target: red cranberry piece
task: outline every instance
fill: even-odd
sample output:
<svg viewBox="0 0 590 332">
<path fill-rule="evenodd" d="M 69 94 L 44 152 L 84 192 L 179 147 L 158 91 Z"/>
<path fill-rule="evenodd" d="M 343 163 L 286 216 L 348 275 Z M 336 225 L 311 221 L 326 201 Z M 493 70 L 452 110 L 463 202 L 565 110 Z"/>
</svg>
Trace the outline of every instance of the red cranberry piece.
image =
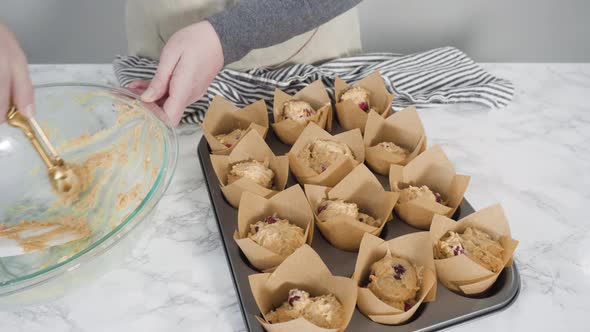
<svg viewBox="0 0 590 332">
<path fill-rule="evenodd" d="M 369 111 L 369 107 L 368 102 L 360 102 L 358 105 L 358 107 L 362 109 L 363 111 L 367 112 Z"/>
<path fill-rule="evenodd" d="M 306 108 L 307 109 L 303 109 L 305 110 L 303 111 L 306 117 L 307 115 L 307 117 L 311 116 L 312 112 L 311 114 L 311 110 Z"/>
<path fill-rule="evenodd" d="M 321 171 L 323 172 L 327 169 L 326 165 L 323 165 L 322 163 L 321 167 Z"/>
<path fill-rule="evenodd" d="M 397 264 L 393 266 L 395 273 L 401 276 L 401 275 L 405 274 L 406 270 L 406 269 L 403 265 L 399 264 Z"/>
<path fill-rule="evenodd" d="M 397 264 L 393 266 L 394 272 L 395 273 L 393 277 L 397 280 L 401 280 L 402 276 L 405 274 L 406 270 L 406 268 L 400 264 Z"/>
<path fill-rule="evenodd" d="M 453 252 L 454 256 L 457 256 L 461 254 L 464 254 L 464 250 L 461 246 L 457 246 L 453 248 Z"/>
<path fill-rule="evenodd" d="M 233 145 L 228 143 L 227 143 L 223 144 L 228 148 L 229 148 Z"/>
<path fill-rule="evenodd" d="M 410 304 L 406 303 L 404 303 L 404 311 L 407 311 L 411 309 L 412 307 Z"/>
<path fill-rule="evenodd" d="M 327 204 L 320 205 L 317 210 L 318 215 L 319 214 L 326 209 L 328 204 L 326 203 Z"/>
<path fill-rule="evenodd" d="M 437 203 L 441 203 L 442 205 L 442 196 L 438 193 L 434 193 L 436 200 Z"/>
<path fill-rule="evenodd" d="M 300 296 L 296 295 L 295 295 L 288 297 L 288 303 L 292 306 L 294 301 L 296 301 L 300 299 Z"/>
<path fill-rule="evenodd" d="M 363 217 L 359 217 L 358 220 L 358 221 L 363 222 L 364 220 L 364 218 Z"/>
<path fill-rule="evenodd" d="M 256 234 L 259 230 L 259 226 L 255 226 L 254 230 Z"/>
<path fill-rule="evenodd" d="M 278 219 L 274 216 L 267 216 L 265 219 L 265 223 L 269 224 L 273 224 L 273 223 L 277 222 Z"/>
</svg>

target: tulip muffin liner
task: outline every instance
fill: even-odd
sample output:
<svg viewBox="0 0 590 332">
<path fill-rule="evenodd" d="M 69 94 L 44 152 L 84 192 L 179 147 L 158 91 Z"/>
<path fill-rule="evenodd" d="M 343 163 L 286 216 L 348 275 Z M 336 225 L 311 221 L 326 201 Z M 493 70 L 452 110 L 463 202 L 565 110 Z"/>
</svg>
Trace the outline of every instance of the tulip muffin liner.
<svg viewBox="0 0 590 332">
<path fill-rule="evenodd" d="M 431 246 L 434 247 L 439 240 L 449 231 L 463 233 L 467 227 L 472 227 L 485 232 L 500 243 L 504 249 L 503 256 L 504 268 L 511 265 L 513 254 L 518 244 L 511 236 L 509 224 L 501 205 L 497 204 L 478 211 L 463 218 L 456 222 L 444 216 L 438 215 L 434 216 L 430 230 Z M 466 295 L 476 295 L 489 289 L 496 281 L 502 270 L 495 273 L 487 269 L 465 255 L 461 254 L 450 258 L 434 260 L 439 280 L 449 289 L 458 293 Z"/>
<path fill-rule="evenodd" d="M 418 186 L 426 185 L 431 190 L 440 194 L 446 205 L 431 200 L 426 197 L 419 197 L 404 203 L 397 203 L 394 210 L 400 218 L 408 224 L 419 229 L 428 230 L 435 214 L 443 215 L 450 218 L 455 212 L 463 200 L 464 194 L 470 181 L 470 176 L 457 174 L 454 167 L 440 146 L 435 145 L 419 155 L 405 166 L 395 165 L 390 165 L 389 179 L 391 191 L 399 190 L 402 183 Z"/>
<path fill-rule="evenodd" d="M 247 191 L 260 196 L 268 198 L 274 195 L 285 188 L 288 179 L 289 169 L 289 161 L 287 156 L 275 156 L 270 148 L 259 134 L 255 131 L 250 131 L 240 141 L 229 155 L 210 155 L 212 165 L 221 186 L 221 189 L 227 201 L 234 207 L 238 207 L 242 193 Z M 274 175 L 273 185 L 270 189 L 260 185 L 250 179 L 243 177 L 229 184 L 227 179 L 232 165 L 243 161 L 256 160 L 261 162 L 268 160 L 270 169 L 274 171 Z"/>
<path fill-rule="evenodd" d="M 257 243 L 248 237 L 249 230 L 251 225 L 275 213 L 282 219 L 286 219 L 291 223 L 304 229 L 305 244 L 311 245 L 313 234 L 314 217 L 304 192 L 299 185 L 294 185 L 276 194 L 269 199 L 247 192 L 243 193 L 240 202 L 240 206 L 238 212 L 238 228 L 234 235 L 234 239 L 251 264 L 258 270 L 266 272 L 270 272 L 276 268 L 283 261 L 288 257 L 273 252 Z"/>
<path fill-rule="evenodd" d="M 264 100 L 259 100 L 243 108 L 239 108 L 234 105 L 220 96 L 215 96 L 211 102 L 201 125 L 204 137 L 205 137 L 213 154 L 228 155 L 236 147 L 237 143 L 229 147 L 220 142 L 215 136 L 228 133 L 236 129 L 242 129 L 248 132 L 253 131 L 257 132 L 263 139 L 266 135 L 268 130 L 269 124 L 267 109 Z M 245 133 L 238 142 L 245 137 Z"/>
<path fill-rule="evenodd" d="M 284 143 L 290 145 L 294 144 L 305 128 L 307 124 L 299 123 L 291 119 L 283 119 L 282 115 L 285 102 L 293 100 L 305 101 L 310 104 L 317 113 L 309 122 L 314 122 L 320 127 L 331 132 L 333 113 L 330 98 L 321 80 L 317 80 L 312 83 L 292 96 L 278 89 L 275 89 L 273 108 L 273 116 L 274 122 L 272 126 L 278 138 Z"/>
<path fill-rule="evenodd" d="M 352 86 L 340 78 L 336 76 L 335 83 L 335 91 L 334 95 L 336 104 L 336 111 L 339 122 L 342 128 L 349 130 L 357 128 L 363 131 L 368 117 L 367 113 L 351 100 L 340 101 L 342 94 Z M 369 91 L 369 104 L 381 117 L 386 118 L 391 113 L 391 104 L 395 96 L 387 90 L 384 81 L 379 72 L 376 71 L 363 79 L 351 85 L 361 87 Z"/>
<path fill-rule="evenodd" d="M 263 317 L 256 317 L 266 330 L 270 332 L 297 332 L 301 331 L 312 332 L 344 331 L 348 325 L 354 312 L 357 299 L 356 285 L 352 279 L 338 276 L 333 276 L 318 254 L 309 245 L 304 245 L 287 258 L 271 273 L 254 274 L 249 276 L 249 281 L 253 296 Z M 272 310 L 280 306 L 288 297 L 289 289 L 297 288 L 307 291 L 313 296 L 333 294 L 343 306 L 345 324 L 338 329 L 329 329 L 318 327 L 302 317 L 290 321 L 272 324 L 266 320 L 265 315 Z"/>
<path fill-rule="evenodd" d="M 424 128 L 416 110 L 416 106 L 411 106 L 393 114 L 385 119 L 374 111 L 369 112 L 364 132 L 365 154 L 366 162 L 373 171 L 382 175 L 388 175 L 391 164 L 405 165 L 421 153 L 425 151 L 427 143 Z M 410 153 L 405 157 L 393 154 L 386 151 L 377 145 L 382 142 L 391 142 L 407 150 Z"/>
<path fill-rule="evenodd" d="M 370 319 L 378 323 L 392 325 L 402 324 L 411 318 L 416 312 L 422 303 L 435 301 L 437 288 L 435 266 L 432 249 L 428 245 L 430 238 L 429 232 L 415 232 L 386 241 L 371 234 L 365 234 L 362 240 L 353 275 L 353 279 L 357 285 L 358 291 L 357 305 L 360 311 Z M 367 287 L 370 272 L 372 264 L 386 256 L 390 255 L 404 258 L 416 266 L 423 268 L 421 285 L 417 297 L 417 301 L 411 308 L 406 311 L 393 307 L 381 300 Z"/>
<path fill-rule="evenodd" d="M 344 132 L 333 136 L 312 122 L 308 124 L 288 153 L 289 163 L 291 170 L 299 183 L 304 184 L 313 184 L 325 186 L 334 186 L 358 165 L 364 162 L 365 158 L 364 144 L 360 130 L 356 129 Z M 301 151 L 309 144 L 314 142 L 317 139 L 330 140 L 346 144 L 351 150 L 355 160 L 343 156 L 331 165 L 322 173 L 318 173 L 302 161 L 298 156 Z"/>
<path fill-rule="evenodd" d="M 378 236 L 382 231 L 388 221 L 392 219 L 392 211 L 400 194 L 386 191 L 375 176 L 364 164 L 358 166 L 333 188 L 314 185 L 305 185 L 305 192 L 315 217 L 317 226 L 322 234 L 334 247 L 348 251 L 357 251 L 365 232 Z M 347 202 L 356 203 L 360 210 L 381 221 L 381 225 L 376 227 L 360 222 L 351 216 L 341 215 L 325 220 L 320 220 L 317 213 L 322 198 L 331 199 L 341 199 Z"/>
</svg>

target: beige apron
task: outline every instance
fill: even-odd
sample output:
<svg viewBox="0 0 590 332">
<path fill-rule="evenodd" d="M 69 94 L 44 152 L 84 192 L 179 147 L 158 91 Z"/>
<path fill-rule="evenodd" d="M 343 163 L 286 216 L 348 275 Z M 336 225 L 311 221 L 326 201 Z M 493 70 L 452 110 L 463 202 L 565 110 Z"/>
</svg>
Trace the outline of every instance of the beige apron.
<svg viewBox="0 0 590 332">
<path fill-rule="evenodd" d="M 200 21 L 213 14 L 221 11 L 236 2 L 236 0 L 127 0 L 127 36 L 129 53 L 157 59 L 166 41 L 171 37 L 173 33 L 186 26 Z M 294 37 L 282 43 L 267 48 L 253 50 L 240 60 L 227 66 L 231 68 L 240 70 L 264 66 L 276 66 L 288 63 L 312 63 L 329 59 L 357 54 L 361 49 L 360 34 L 357 11 L 353 8 L 314 30 Z"/>
</svg>

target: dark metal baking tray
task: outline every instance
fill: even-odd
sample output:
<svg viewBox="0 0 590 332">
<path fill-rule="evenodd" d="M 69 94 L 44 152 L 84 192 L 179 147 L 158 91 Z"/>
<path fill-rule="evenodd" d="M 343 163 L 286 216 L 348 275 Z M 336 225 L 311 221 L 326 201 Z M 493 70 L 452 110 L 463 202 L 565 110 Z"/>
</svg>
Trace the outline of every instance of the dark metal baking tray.
<svg viewBox="0 0 590 332">
<path fill-rule="evenodd" d="M 476 318 L 505 308 L 513 303 L 517 297 L 520 289 L 520 277 L 515 263 L 501 273 L 496 283 L 486 292 L 476 297 L 464 297 L 449 291 L 439 281 L 436 301 L 430 303 L 422 304 L 411 320 L 402 325 L 392 326 L 375 323 L 366 317 L 356 309 L 346 331 L 376 332 L 395 331 L 431 331 L 438 330 Z M 233 234 L 237 226 L 237 209 L 233 208 L 224 198 L 210 160 L 210 151 L 204 136 L 198 146 L 198 155 L 219 229 L 246 326 L 250 332 L 263 332 L 263 328 L 255 318 L 260 313 L 251 292 L 247 276 L 261 272 L 253 269 L 233 239 Z M 316 228 L 314 235 L 312 246 L 321 257 L 334 275 L 351 277 L 358 253 L 342 251 L 330 245 Z M 382 233 L 381 237 L 387 240 L 409 233 L 419 231 L 398 219 L 394 213 L 394 219 L 387 223 Z M 281 143 L 270 129 L 266 141 L 277 156 L 289 152 L 290 146 Z M 475 211 L 465 199 L 453 217 L 455 221 Z M 384 187 L 389 190 L 388 177 L 377 175 Z M 294 177 L 290 174 L 287 187 L 296 184 Z M 335 120 L 333 134 L 341 131 Z"/>
</svg>

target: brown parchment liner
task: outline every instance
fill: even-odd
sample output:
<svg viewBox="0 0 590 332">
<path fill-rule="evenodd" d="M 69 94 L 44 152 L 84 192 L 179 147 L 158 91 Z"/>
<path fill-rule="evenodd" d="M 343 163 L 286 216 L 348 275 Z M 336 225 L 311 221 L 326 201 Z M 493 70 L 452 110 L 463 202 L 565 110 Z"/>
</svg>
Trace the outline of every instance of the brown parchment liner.
<svg viewBox="0 0 590 332">
<path fill-rule="evenodd" d="M 239 142 L 229 155 L 210 155 L 211 162 L 218 179 L 220 183 L 222 192 L 227 200 L 232 206 L 238 208 L 240 199 L 243 192 L 247 191 L 260 196 L 268 198 L 285 188 L 288 179 L 289 167 L 289 161 L 287 156 L 275 156 L 262 137 L 255 131 L 250 131 Z M 241 178 L 229 185 L 227 181 L 227 177 L 232 165 L 238 162 L 248 160 L 269 161 L 269 168 L 273 170 L 275 174 L 273 185 L 271 189 L 266 188 L 247 178 Z"/>
<path fill-rule="evenodd" d="M 417 112 L 415 106 L 411 106 L 393 114 L 385 119 L 373 111 L 369 113 L 364 132 L 365 154 L 366 162 L 373 171 L 383 175 L 388 175 L 391 164 L 405 165 L 412 160 L 419 154 L 425 151 L 427 143 L 424 128 Z M 391 142 L 409 151 L 409 153 L 405 158 L 385 151 L 376 145 L 382 142 Z"/>
<path fill-rule="evenodd" d="M 273 273 L 254 274 L 249 276 L 252 293 L 263 317 L 272 310 L 278 307 L 287 300 L 289 289 L 298 288 L 309 292 L 311 296 L 317 296 L 333 293 L 343 306 L 345 322 L 342 327 L 335 329 L 327 329 L 319 327 L 302 318 L 280 323 L 271 324 L 266 319 L 257 316 L 258 320 L 268 332 L 314 332 L 343 331 L 348 325 L 354 312 L 357 298 L 356 285 L 352 279 L 338 276 L 333 276 L 318 254 L 307 244 L 298 249 L 280 264 Z"/>
<path fill-rule="evenodd" d="M 368 117 L 368 113 L 361 109 L 351 100 L 340 102 L 341 95 L 351 86 L 339 77 L 335 78 L 335 91 L 336 111 L 339 122 L 342 128 L 349 130 L 357 128 L 364 132 L 366 122 Z M 391 104 L 396 94 L 390 94 L 385 85 L 384 81 L 379 72 L 376 71 L 373 73 L 352 85 L 362 87 L 370 92 L 369 102 L 370 107 L 374 108 L 379 115 L 385 118 L 391 113 Z"/>
<path fill-rule="evenodd" d="M 449 231 L 463 233 L 467 227 L 474 227 L 487 233 L 495 239 L 499 241 L 504 249 L 503 255 L 504 267 L 511 266 L 513 254 L 519 242 L 512 238 L 508 221 L 501 205 L 497 204 L 478 211 L 463 218 L 457 222 L 444 216 L 434 215 L 430 230 L 431 245 L 433 246 Z M 474 295 L 485 291 L 491 287 L 497 279 L 501 271 L 494 273 L 472 260 L 466 255 L 460 255 L 449 258 L 434 260 L 438 277 L 441 282 L 450 290 L 467 295 Z"/>
<path fill-rule="evenodd" d="M 330 99 L 321 80 L 317 80 L 312 83 L 292 96 L 278 89 L 275 89 L 273 108 L 273 116 L 274 122 L 272 126 L 279 139 L 284 143 L 292 146 L 305 128 L 307 124 L 302 124 L 290 119 L 282 119 L 283 105 L 290 100 L 298 100 L 308 102 L 317 112 L 315 116 L 309 121 L 316 123 L 320 127 L 330 132 L 332 127 L 333 112 Z"/>
<path fill-rule="evenodd" d="M 371 234 L 365 234 L 362 240 L 353 275 L 352 277 L 358 288 L 357 304 L 360 311 L 372 320 L 379 323 L 394 325 L 400 324 L 411 318 L 423 302 L 430 302 L 435 300 L 437 288 L 435 264 L 432 250 L 427 244 L 430 240 L 430 232 L 415 232 L 386 241 Z M 389 305 L 381 300 L 370 290 L 366 287 L 372 263 L 384 258 L 389 253 L 394 256 L 404 258 L 414 265 L 423 267 L 423 275 L 422 284 L 417 296 L 418 302 L 407 311 L 403 311 Z"/>
<path fill-rule="evenodd" d="M 228 148 L 214 137 L 215 135 L 226 134 L 236 129 L 245 129 L 248 131 L 255 131 L 264 138 L 268 130 L 269 124 L 267 109 L 264 100 L 259 100 L 241 109 L 220 96 L 215 96 L 211 102 L 201 125 L 204 137 L 205 137 L 213 154 L 228 155 L 235 147 L 237 143 Z M 238 142 L 242 140 L 245 134 Z"/>
<path fill-rule="evenodd" d="M 243 193 L 240 201 L 240 205 L 238 213 L 238 228 L 234 235 L 234 239 L 251 264 L 256 268 L 265 272 L 270 272 L 288 257 L 274 253 L 260 245 L 248 237 L 250 226 L 270 215 L 277 213 L 280 218 L 286 219 L 291 223 L 300 227 L 305 230 L 306 243 L 311 245 L 313 234 L 314 217 L 311 208 L 303 191 L 299 185 L 295 185 L 276 194 L 269 199 L 247 192 Z"/>
<path fill-rule="evenodd" d="M 357 251 L 365 232 L 378 236 L 382 231 L 386 223 L 392 219 L 392 211 L 399 197 L 398 193 L 386 191 L 375 176 L 364 164 L 360 164 L 333 188 L 305 184 L 305 192 L 315 217 L 317 226 L 324 237 L 334 246 L 340 249 L 350 251 Z M 322 198 L 335 199 L 343 199 L 344 201 L 356 203 L 361 211 L 368 214 L 382 222 L 380 227 L 374 227 L 361 222 L 349 216 L 341 215 L 325 220 L 320 220 L 317 214 L 317 209 Z"/>
<path fill-rule="evenodd" d="M 304 184 L 313 184 L 325 186 L 334 186 L 348 174 L 356 166 L 364 162 L 365 158 L 364 144 L 360 130 L 356 129 L 344 132 L 333 136 L 321 128 L 316 123 L 311 122 L 306 127 L 288 153 L 290 168 L 299 183 Z M 343 156 L 331 165 L 323 172 L 318 174 L 317 172 L 308 166 L 297 157 L 300 151 L 304 149 L 308 144 L 313 142 L 316 139 L 330 140 L 340 142 L 348 145 L 353 153 L 354 160 Z"/>
<path fill-rule="evenodd" d="M 451 217 L 461 203 L 470 180 L 469 176 L 457 174 L 452 164 L 440 146 L 435 145 L 416 157 L 405 166 L 397 165 L 391 165 L 389 175 L 390 188 L 394 191 L 398 183 L 407 183 L 417 186 L 427 185 L 432 191 L 440 193 L 446 205 L 441 204 L 422 197 L 403 203 L 396 204 L 395 211 L 401 219 L 410 225 L 419 229 L 428 230 L 434 214 L 438 214 Z"/>
</svg>

